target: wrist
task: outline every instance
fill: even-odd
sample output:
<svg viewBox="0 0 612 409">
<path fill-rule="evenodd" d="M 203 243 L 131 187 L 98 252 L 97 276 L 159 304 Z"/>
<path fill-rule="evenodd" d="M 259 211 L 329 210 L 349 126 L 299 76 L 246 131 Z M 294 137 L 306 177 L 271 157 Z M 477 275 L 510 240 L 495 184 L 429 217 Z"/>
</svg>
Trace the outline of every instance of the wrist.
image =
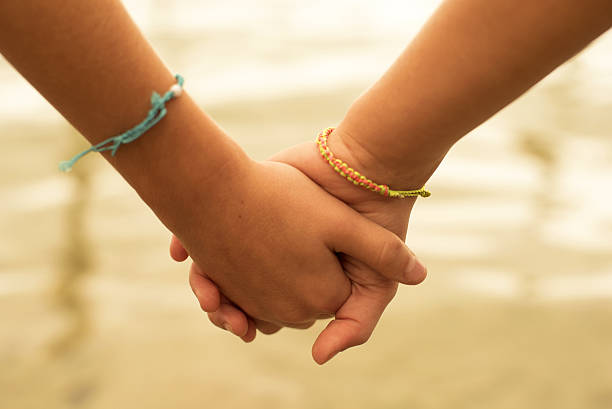
<svg viewBox="0 0 612 409">
<path fill-rule="evenodd" d="M 168 228 L 177 234 L 187 229 L 194 219 L 204 217 L 221 206 L 228 197 L 235 193 L 232 188 L 246 173 L 252 162 L 245 152 L 216 125 L 186 94 L 167 105 L 168 112 L 165 117 L 138 140 L 122 146 L 115 156 L 105 155 L 111 164 L 117 169 Z"/>
<path fill-rule="evenodd" d="M 329 143 L 330 148 L 335 155 L 366 176 L 379 184 L 385 184 L 396 190 L 412 190 L 421 188 L 425 185 L 446 154 L 450 146 L 440 146 L 417 137 L 398 135 L 394 137 L 390 137 L 389 129 L 385 127 L 366 126 L 350 121 L 348 115 L 334 131 L 330 138 Z M 380 137 L 384 133 L 385 138 Z"/>
<path fill-rule="evenodd" d="M 385 158 L 376 151 L 375 147 L 371 147 L 361 141 L 360 134 L 350 133 L 343 128 L 339 127 L 330 136 L 328 144 L 334 155 L 365 176 L 378 184 L 384 184 L 395 190 L 414 190 L 423 187 L 434 171 L 440 161 L 413 161 L 409 160 L 398 162 Z"/>
</svg>

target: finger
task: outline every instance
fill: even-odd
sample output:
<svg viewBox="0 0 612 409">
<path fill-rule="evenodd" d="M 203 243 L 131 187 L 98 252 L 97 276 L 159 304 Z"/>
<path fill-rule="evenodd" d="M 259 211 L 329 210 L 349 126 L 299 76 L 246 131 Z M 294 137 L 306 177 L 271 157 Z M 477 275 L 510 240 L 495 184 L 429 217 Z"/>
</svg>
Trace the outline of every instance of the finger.
<svg viewBox="0 0 612 409">
<path fill-rule="evenodd" d="M 354 284 L 352 294 L 338 311 L 335 317 L 320 334 L 313 345 L 312 354 L 314 361 L 321 365 L 328 361 L 338 353 L 351 347 L 363 344 L 368 340 L 384 310 L 396 292 L 396 283 L 388 287 L 365 287 Z"/>
<path fill-rule="evenodd" d="M 299 324 L 292 324 L 289 326 L 288 327 L 295 329 L 307 329 L 313 326 L 316 322 L 316 320 L 312 320 L 314 321 L 311 321 Z"/>
<path fill-rule="evenodd" d="M 246 342 L 250 342 L 255 339 L 256 327 L 252 319 L 249 319 L 247 315 L 224 296 L 220 293 L 218 288 L 199 267 L 196 263 L 192 263 L 190 271 L 190 283 L 193 291 L 200 304 L 202 309 L 208 313 L 208 318 L 213 324 L 238 336 Z"/>
<path fill-rule="evenodd" d="M 206 274 L 202 271 L 196 263 L 192 263 L 189 272 L 189 283 L 202 309 L 207 312 L 214 312 L 219 308 L 221 301 L 221 296 L 218 288 L 214 282 L 210 280 Z"/>
<path fill-rule="evenodd" d="M 243 338 L 249 336 L 249 320 L 245 313 L 225 299 L 221 303 L 219 309 L 214 312 L 208 314 L 209 320 L 218 327 L 226 330 L 239 337 Z"/>
<path fill-rule="evenodd" d="M 171 258 L 176 261 L 181 262 L 187 259 L 188 255 L 187 251 L 185 249 L 182 244 L 176 236 L 172 234 L 170 246 L 169 250 Z"/>
<path fill-rule="evenodd" d="M 348 220 L 340 229 L 336 223 L 333 233 L 335 241 L 332 245 L 335 250 L 351 256 L 364 263 L 388 279 L 406 284 L 418 284 L 426 278 L 426 268 L 398 236 L 355 212 L 347 213 Z"/>
<path fill-rule="evenodd" d="M 256 331 L 257 333 L 256 325 L 253 319 L 247 316 L 247 320 L 248 326 L 247 333 L 243 336 L 241 338 L 245 343 L 249 343 L 253 341 L 256 337 Z"/>
<path fill-rule="evenodd" d="M 278 325 L 266 321 L 255 319 L 254 318 L 254 322 L 256 326 L 257 330 L 258 330 L 264 334 L 269 335 L 273 334 L 279 331 L 282 327 Z"/>
</svg>

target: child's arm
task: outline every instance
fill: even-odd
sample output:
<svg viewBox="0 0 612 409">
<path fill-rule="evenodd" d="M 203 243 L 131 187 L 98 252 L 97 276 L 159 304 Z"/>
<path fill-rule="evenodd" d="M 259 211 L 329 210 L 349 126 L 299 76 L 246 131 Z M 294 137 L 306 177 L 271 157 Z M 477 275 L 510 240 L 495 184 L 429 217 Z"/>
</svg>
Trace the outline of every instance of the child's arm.
<svg viewBox="0 0 612 409">
<path fill-rule="evenodd" d="M 149 100 L 153 90 L 163 95 L 175 82 L 172 73 L 166 68 L 140 32 L 118 0 L 67 0 L 59 2 L 24 0 L 0 2 L 0 52 L 59 112 L 93 144 L 129 129 L 142 120 L 150 107 Z M 245 159 L 244 153 L 208 118 L 201 112 L 188 95 L 184 95 L 167 103 L 169 114 L 139 140 L 121 147 L 116 156 L 104 155 L 147 201 L 165 201 L 173 192 L 164 192 L 164 197 L 157 197 L 161 191 L 155 185 L 170 185 L 176 173 L 192 171 L 221 178 L 229 175 L 216 170 L 226 171 L 222 165 L 229 162 L 242 163 Z M 187 163 L 181 159 L 199 145 L 206 146 L 206 161 Z"/>
<path fill-rule="evenodd" d="M 382 78 L 353 104 L 342 123 L 330 140 L 330 145 L 339 157 L 351 156 L 351 164 L 372 179 L 397 189 L 421 187 L 431 175 L 453 143 L 514 100 L 557 67 L 570 58 L 607 30 L 612 25 L 612 2 L 608 0 L 524 0 L 512 1 L 490 0 L 446 0 Z"/>
<path fill-rule="evenodd" d="M 546 0 L 542 1 L 460 0 L 446 0 L 386 74 L 369 90 L 355 102 L 338 128 L 331 136 L 329 144 L 334 153 L 369 178 L 397 189 L 419 189 L 429 178 L 453 143 L 514 99 L 609 28 L 612 21 L 612 3 L 608 0 Z M 297 167 L 326 190 L 404 239 L 414 199 L 401 200 L 384 198 L 361 187 L 355 187 L 337 175 L 321 157 L 314 143 L 297 146 L 277 155 L 274 159 Z M 381 279 L 365 266 L 348 263 L 349 275 L 369 300 L 367 324 L 357 328 L 351 327 L 354 310 L 349 315 L 345 305 L 317 342 L 313 351 L 319 362 L 327 360 L 335 353 L 366 340 L 395 291 L 392 281 Z M 211 321 L 218 323 L 236 320 L 236 311 L 226 315 L 228 309 L 211 314 Z M 376 280 L 377 286 L 361 285 L 372 279 Z"/>
<path fill-rule="evenodd" d="M 350 285 L 334 252 L 353 254 L 376 269 L 401 281 L 416 281 L 424 274 L 409 251 L 396 236 L 364 218 L 320 189 L 300 172 L 286 165 L 255 163 L 208 117 L 200 111 L 186 93 L 168 103 L 168 115 L 139 139 L 120 148 L 115 157 L 104 155 L 134 188 L 165 225 L 182 239 L 195 260 L 209 271 L 224 293 L 254 317 L 285 325 L 300 324 L 334 313 L 349 295 Z M 22 0 L 0 2 L 0 51 L 13 66 L 91 142 L 95 143 L 127 130 L 142 120 L 148 109 L 152 90 L 163 93 L 174 83 L 173 77 L 143 37 L 118 0 Z"/>
</svg>

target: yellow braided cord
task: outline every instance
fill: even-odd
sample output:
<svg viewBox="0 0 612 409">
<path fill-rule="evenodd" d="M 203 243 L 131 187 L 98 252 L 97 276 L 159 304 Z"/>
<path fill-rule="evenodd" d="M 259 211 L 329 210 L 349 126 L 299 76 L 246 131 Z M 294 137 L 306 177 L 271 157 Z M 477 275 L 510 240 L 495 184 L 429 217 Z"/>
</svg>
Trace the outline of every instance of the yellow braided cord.
<svg viewBox="0 0 612 409">
<path fill-rule="evenodd" d="M 395 198 L 418 197 L 416 196 L 427 197 L 431 196 L 431 193 L 423 187 L 416 190 L 409 190 L 403 191 L 390 189 L 388 185 L 378 184 L 369 179 L 352 168 L 347 164 L 333 155 L 327 144 L 328 137 L 333 132 L 334 128 L 330 127 L 322 131 L 317 137 L 316 142 L 319 148 L 319 151 L 322 156 L 331 166 L 336 172 L 357 186 L 361 186 L 367 189 L 387 197 Z"/>
</svg>

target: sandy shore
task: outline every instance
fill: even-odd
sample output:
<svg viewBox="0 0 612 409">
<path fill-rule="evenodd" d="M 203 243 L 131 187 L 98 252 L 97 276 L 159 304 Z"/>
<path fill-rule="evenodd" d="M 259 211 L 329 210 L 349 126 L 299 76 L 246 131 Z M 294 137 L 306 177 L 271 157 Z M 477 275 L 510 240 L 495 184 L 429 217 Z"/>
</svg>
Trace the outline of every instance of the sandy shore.
<svg viewBox="0 0 612 409">
<path fill-rule="evenodd" d="M 0 180 L 0 408 L 241 408 L 359 408 L 607 409 L 612 407 L 612 193 L 612 100 L 606 86 L 612 82 L 599 51 L 577 60 L 455 147 L 429 186 L 435 195 L 415 206 L 408 237 L 409 244 L 429 266 L 430 277 L 419 287 L 402 288 L 367 345 L 343 353 L 321 368 L 310 359 L 310 347 L 324 323 L 306 331 L 284 330 L 273 336 L 261 336 L 246 346 L 208 323 L 187 286 L 187 265 L 174 264 L 167 255 L 168 233 L 132 190 L 98 158 L 88 157 L 68 176 L 57 173 L 57 163 L 83 147 L 85 142 L 49 109 L 32 115 L 27 100 L 0 107 L 0 135 L 3 145 Z M 150 35 L 165 57 L 171 56 L 186 73 L 198 102 L 254 157 L 262 160 L 281 149 L 313 138 L 318 129 L 338 122 L 350 103 L 382 68 L 372 62 L 387 61 L 403 43 L 394 39 L 404 23 L 354 34 L 334 33 L 335 21 L 320 22 L 321 37 L 311 38 L 309 25 L 291 30 L 307 13 L 288 21 L 280 8 L 274 9 L 290 34 L 275 49 L 267 49 L 272 34 L 240 23 L 234 32 L 220 30 L 229 18 L 203 33 L 170 35 L 172 27 Z M 198 35 L 209 53 L 219 52 L 219 62 L 204 80 L 196 62 L 203 50 L 195 46 Z M 334 68 L 355 67 L 354 84 L 338 74 L 326 77 L 316 50 Z M 7 67 L 0 67 L 0 82 L 17 95 L 25 95 Z M 222 53 L 241 44 L 251 38 L 244 57 L 250 65 Z M 240 76 L 247 68 L 261 75 L 261 85 Z M 206 96 L 227 88 L 231 90 L 214 101 Z M 391 15 L 380 15 L 376 21 L 394 21 Z M 237 94 L 246 83 L 248 96 Z M 581 197 L 569 194 L 579 185 Z"/>
<path fill-rule="evenodd" d="M 544 407 L 567 408 L 609 408 L 612 404 L 612 309 L 606 279 L 612 269 L 612 259 L 607 248 L 586 248 L 549 241 L 544 234 L 530 220 L 546 211 L 526 195 L 512 195 L 489 189 L 480 199 L 460 197 L 452 190 L 453 182 L 443 176 L 431 183 L 438 196 L 416 208 L 408 241 L 430 265 L 430 276 L 422 286 L 402 289 L 367 345 L 341 354 L 330 364 L 320 369 L 310 359 L 309 348 L 322 324 L 308 331 L 284 331 L 273 337 L 260 336 L 253 345 L 244 345 L 209 325 L 197 308 L 186 282 L 186 266 L 174 264 L 166 256 L 167 233 L 135 195 L 101 161 L 91 158 L 81 166 L 74 179 L 58 179 L 51 167 L 25 176 L 18 190 L 10 178 L 2 187 L 22 195 L 12 195 L 12 216 L 1 218 L 5 253 L 0 278 L 0 319 L 2 326 L 0 361 L 7 370 L 0 371 L 0 400 L 2 406 L 18 408 L 109 407 L 139 406 L 153 408 L 179 407 L 328 408 L 489 408 Z M 263 158 L 276 149 L 308 138 L 316 123 L 332 123 L 355 92 L 349 90 L 322 106 L 307 119 L 300 113 L 321 97 L 269 101 L 257 110 L 243 106 L 212 109 L 213 114 L 256 156 Z M 47 202 L 27 205 L 27 183 L 48 188 Z M 38 137 L 28 133 L 23 140 L 12 139 L 18 153 L 22 142 L 28 146 Z M 457 152 L 456 162 L 469 158 L 469 149 Z M 477 227 L 470 221 L 476 216 L 482 222 Z"/>
</svg>

